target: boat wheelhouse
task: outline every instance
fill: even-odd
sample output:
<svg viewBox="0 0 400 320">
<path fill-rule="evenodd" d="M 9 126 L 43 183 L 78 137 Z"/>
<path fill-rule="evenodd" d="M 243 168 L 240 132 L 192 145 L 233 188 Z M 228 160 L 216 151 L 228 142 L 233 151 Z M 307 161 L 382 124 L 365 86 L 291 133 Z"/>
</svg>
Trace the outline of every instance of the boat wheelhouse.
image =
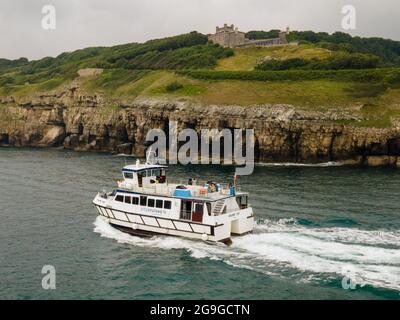
<svg viewBox="0 0 400 320">
<path fill-rule="evenodd" d="M 174 182 L 167 178 L 167 166 L 146 163 L 142 165 L 138 160 L 135 165 L 127 165 L 122 170 L 123 180 L 118 181 L 118 188 L 109 193 L 98 193 L 93 202 L 99 214 L 107 219 L 110 224 L 122 231 L 141 236 L 146 236 L 157 234 L 180 236 L 208 241 L 229 243 L 232 236 L 245 234 L 251 232 L 254 227 L 254 218 L 252 209 L 248 203 L 248 193 L 240 192 L 235 184 L 224 185 L 217 182 L 209 181 L 201 183 L 194 179 L 190 179 L 185 182 Z"/>
</svg>

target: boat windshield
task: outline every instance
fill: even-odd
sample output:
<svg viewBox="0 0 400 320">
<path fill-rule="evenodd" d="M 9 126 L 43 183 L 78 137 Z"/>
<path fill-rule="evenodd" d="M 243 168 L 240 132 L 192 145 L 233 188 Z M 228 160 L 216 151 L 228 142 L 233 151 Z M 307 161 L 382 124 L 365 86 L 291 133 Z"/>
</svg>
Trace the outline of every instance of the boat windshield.
<svg viewBox="0 0 400 320">
<path fill-rule="evenodd" d="M 165 183 L 166 181 L 166 170 L 162 168 L 158 169 L 149 169 L 138 172 L 138 174 L 139 180 L 140 180 L 147 177 L 150 178 L 152 178 L 159 183 Z"/>
<path fill-rule="evenodd" d="M 131 172 L 124 172 L 124 178 L 127 179 L 133 179 L 133 173 Z"/>
</svg>

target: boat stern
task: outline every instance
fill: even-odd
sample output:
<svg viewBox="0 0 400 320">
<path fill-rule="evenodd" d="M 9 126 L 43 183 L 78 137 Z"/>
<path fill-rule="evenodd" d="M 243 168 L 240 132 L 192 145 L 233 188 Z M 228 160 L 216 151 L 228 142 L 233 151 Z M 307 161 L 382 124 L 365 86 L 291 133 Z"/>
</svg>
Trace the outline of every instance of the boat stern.
<svg viewBox="0 0 400 320">
<path fill-rule="evenodd" d="M 255 222 L 252 208 L 246 208 L 248 209 L 241 210 L 239 215 L 237 219 L 233 219 L 231 222 L 231 234 L 234 235 L 241 235 L 249 233 L 253 231 Z"/>
</svg>

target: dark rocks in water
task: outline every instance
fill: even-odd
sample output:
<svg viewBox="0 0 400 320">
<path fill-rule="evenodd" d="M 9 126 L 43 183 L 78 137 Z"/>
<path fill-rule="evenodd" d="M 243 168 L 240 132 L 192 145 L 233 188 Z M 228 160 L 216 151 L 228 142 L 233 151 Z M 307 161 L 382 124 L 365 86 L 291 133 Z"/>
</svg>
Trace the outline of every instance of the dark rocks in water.
<svg viewBox="0 0 400 320">
<path fill-rule="evenodd" d="M 6 133 L 0 133 L 0 146 L 8 146 L 9 144 L 9 135 Z"/>
<path fill-rule="evenodd" d="M 129 155 L 132 154 L 132 150 L 133 144 L 131 143 L 125 143 L 123 144 L 117 145 L 116 150 L 117 153 L 120 154 L 125 154 Z"/>
</svg>

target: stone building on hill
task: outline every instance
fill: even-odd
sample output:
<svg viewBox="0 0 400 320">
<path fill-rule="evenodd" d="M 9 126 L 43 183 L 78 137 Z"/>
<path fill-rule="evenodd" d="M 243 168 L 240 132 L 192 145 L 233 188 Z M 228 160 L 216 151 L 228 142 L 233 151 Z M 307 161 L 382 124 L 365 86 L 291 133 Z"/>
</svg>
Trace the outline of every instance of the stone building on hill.
<svg viewBox="0 0 400 320">
<path fill-rule="evenodd" d="M 246 43 L 245 33 L 240 31 L 239 32 L 237 27 L 235 28 L 233 24 L 229 26 L 225 23 L 223 27 L 216 27 L 216 33 L 214 34 L 209 35 L 209 39 L 211 42 L 219 44 L 224 47 L 230 47 L 232 48 L 237 47 Z"/>
<path fill-rule="evenodd" d="M 252 40 L 245 38 L 245 33 L 238 30 L 239 29 L 232 24 L 232 25 L 223 24 L 225 25 L 222 27 L 216 27 L 216 33 L 208 35 L 210 41 L 218 44 L 224 47 L 236 48 L 237 47 L 259 46 L 264 47 L 276 45 L 287 45 L 288 43 L 286 37 L 287 33 L 288 35 L 289 29 L 285 31 L 280 32 L 278 38 L 264 39 Z"/>
</svg>

